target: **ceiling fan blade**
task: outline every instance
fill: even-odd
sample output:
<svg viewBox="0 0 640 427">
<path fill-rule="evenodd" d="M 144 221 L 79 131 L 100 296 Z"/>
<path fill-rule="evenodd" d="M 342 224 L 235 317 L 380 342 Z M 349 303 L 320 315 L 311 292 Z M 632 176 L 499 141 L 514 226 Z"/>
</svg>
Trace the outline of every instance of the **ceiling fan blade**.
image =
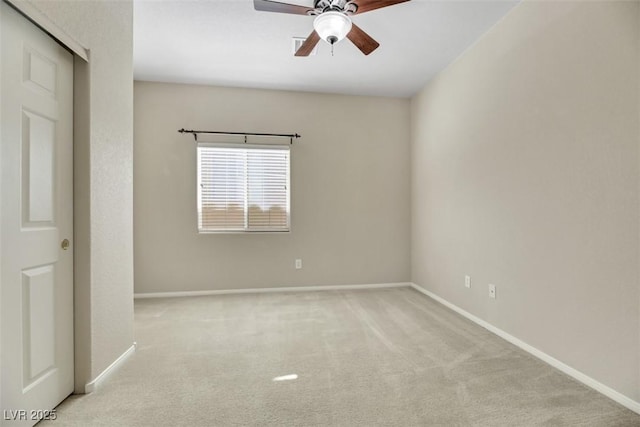
<svg viewBox="0 0 640 427">
<path fill-rule="evenodd" d="M 411 0 L 357 0 L 353 2 L 358 6 L 355 14 L 359 14 L 378 9 L 406 2 Z"/>
<path fill-rule="evenodd" d="M 254 6 L 255 10 L 259 11 L 274 12 L 294 14 L 303 15 L 308 15 L 309 11 L 314 11 L 315 8 L 278 2 L 270 0 L 254 0 Z"/>
<path fill-rule="evenodd" d="M 314 30 L 300 47 L 296 52 L 294 56 L 300 57 L 304 57 L 308 56 L 313 50 L 317 44 L 320 40 L 320 38 L 316 31 Z"/>
<path fill-rule="evenodd" d="M 365 32 L 356 25 L 352 23 L 352 30 L 347 34 L 347 38 L 367 56 L 379 47 L 379 43 L 371 37 Z"/>
</svg>

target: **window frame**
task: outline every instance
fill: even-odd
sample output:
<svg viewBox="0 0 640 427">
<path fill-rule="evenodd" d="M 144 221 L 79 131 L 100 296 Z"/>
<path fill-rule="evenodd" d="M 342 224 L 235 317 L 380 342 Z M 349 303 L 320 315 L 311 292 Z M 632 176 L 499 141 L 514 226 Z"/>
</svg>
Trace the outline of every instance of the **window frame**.
<svg viewBox="0 0 640 427">
<path fill-rule="evenodd" d="M 285 234 L 291 232 L 291 144 L 253 144 L 206 142 L 198 142 L 196 150 L 196 198 L 196 226 L 198 234 Z M 286 228 L 260 227 L 249 227 L 248 221 L 249 211 L 249 201 L 248 180 L 249 176 L 248 167 L 248 157 L 245 157 L 243 176 L 245 184 L 244 199 L 244 225 L 243 229 L 237 228 L 205 229 L 202 223 L 202 183 L 201 176 L 202 168 L 201 153 L 200 148 L 228 148 L 240 150 L 282 150 L 287 152 L 286 179 Z"/>
</svg>

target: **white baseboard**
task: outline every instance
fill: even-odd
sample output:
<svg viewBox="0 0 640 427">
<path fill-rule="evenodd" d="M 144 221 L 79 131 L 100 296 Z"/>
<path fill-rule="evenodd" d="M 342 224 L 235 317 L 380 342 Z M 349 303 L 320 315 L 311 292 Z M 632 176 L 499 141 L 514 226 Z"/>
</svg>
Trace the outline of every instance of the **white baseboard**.
<svg viewBox="0 0 640 427">
<path fill-rule="evenodd" d="M 167 292 L 139 293 L 134 294 L 134 299 L 157 298 L 184 297 L 237 294 L 258 293 L 292 292 L 311 291 L 346 290 L 352 290 L 375 289 L 390 288 L 411 287 L 412 283 L 402 282 L 400 283 L 364 284 L 358 285 L 337 285 L 315 286 L 291 287 L 262 288 L 240 289 L 215 290 L 197 291 Z"/>
<path fill-rule="evenodd" d="M 640 414 L 640 403 L 607 386 L 536 348 L 513 336 L 464 310 L 444 299 L 412 282 L 411 287 L 420 292 L 491 332 L 532 355 L 589 387 L 597 391 L 634 412 Z"/>
<path fill-rule="evenodd" d="M 130 347 L 111 364 L 101 373 L 93 380 L 85 385 L 85 390 L 84 390 L 86 394 L 94 392 L 104 380 L 122 364 L 127 359 L 135 352 L 136 346 L 137 344 L 134 342 L 132 346 Z"/>
</svg>

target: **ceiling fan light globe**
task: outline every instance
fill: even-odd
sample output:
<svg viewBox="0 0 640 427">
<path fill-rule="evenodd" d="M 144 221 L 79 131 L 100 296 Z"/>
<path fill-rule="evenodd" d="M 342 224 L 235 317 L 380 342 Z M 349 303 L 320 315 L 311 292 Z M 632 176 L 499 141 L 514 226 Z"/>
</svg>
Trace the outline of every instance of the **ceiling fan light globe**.
<svg viewBox="0 0 640 427">
<path fill-rule="evenodd" d="M 344 39 L 351 30 L 352 26 L 351 19 L 343 13 L 334 11 L 329 11 L 322 14 L 315 18 L 314 23 L 314 28 L 322 40 L 330 44 L 333 44 Z"/>
</svg>

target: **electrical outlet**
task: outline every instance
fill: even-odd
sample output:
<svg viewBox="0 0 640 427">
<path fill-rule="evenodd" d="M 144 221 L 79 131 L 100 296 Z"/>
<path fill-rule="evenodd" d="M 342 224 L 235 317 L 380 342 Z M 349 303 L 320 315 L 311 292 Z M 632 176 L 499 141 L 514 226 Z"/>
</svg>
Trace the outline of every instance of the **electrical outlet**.
<svg viewBox="0 0 640 427">
<path fill-rule="evenodd" d="M 295 262 L 295 268 L 298 269 L 302 269 L 302 259 L 296 259 Z"/>
<path fill-rule="evenodd" d="M 468 276 L 465 276 L 465 286 L 466 288 L 470 288 L 471 286 L 471 280 L 470 276 L 466 275 Z"/>
<path fill-rule="evenodd" d="M 488 285 L 489 289 L 489 297 L 493 299 L 496 299 L 496 286 L 492 284 L 490 284 Z"/>
</svg>

